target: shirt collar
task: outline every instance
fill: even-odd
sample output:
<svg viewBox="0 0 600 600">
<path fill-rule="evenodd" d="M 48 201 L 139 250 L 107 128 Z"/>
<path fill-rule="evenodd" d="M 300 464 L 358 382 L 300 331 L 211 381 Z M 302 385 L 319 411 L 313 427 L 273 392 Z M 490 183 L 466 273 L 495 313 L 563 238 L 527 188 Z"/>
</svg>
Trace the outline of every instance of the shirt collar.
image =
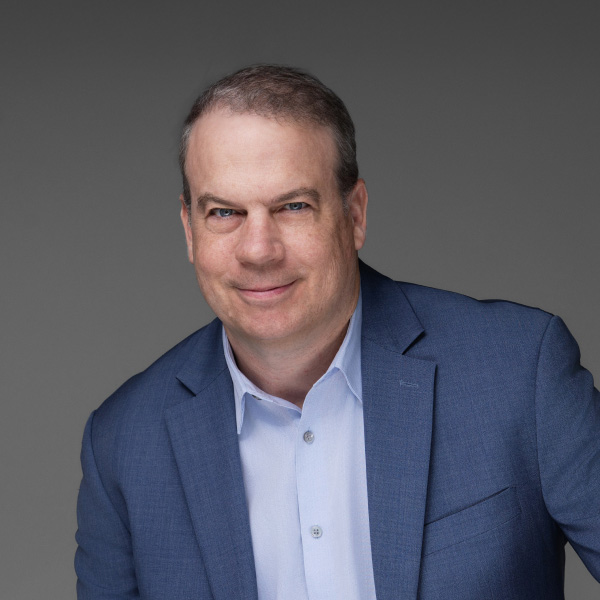
<svg viewBox="0 0 600 600">
<path fill-rule="evenodd" d="M 350 320 L 347 332 L 340 347 L 327 371 L 314 385 L 328 377 L 337 370 L 342 372 L 353 395 L 362 403 L 361 350 L 362 308 L 362 293 L 360 293 L 356 308 Z M 271 396 L 252 383 L 237 367 L 231 346 L 227 337 L 224 327 L 222 327 L 222 335 L 225 358 L 233 382 L 236 413 L 237 434 L 240 434 L 243 425 L 246 394 L 262 398 L 268 398 L 274 401 L 280 400 Z"/>
</svg>

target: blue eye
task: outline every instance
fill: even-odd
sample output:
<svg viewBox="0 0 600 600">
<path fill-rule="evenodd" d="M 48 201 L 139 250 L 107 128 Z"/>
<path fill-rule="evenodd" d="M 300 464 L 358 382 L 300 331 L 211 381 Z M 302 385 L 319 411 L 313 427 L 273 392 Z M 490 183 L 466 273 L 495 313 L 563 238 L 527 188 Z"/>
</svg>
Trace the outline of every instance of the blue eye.
<svg viewBox="0 0 600 600">
<path fill-rule="evenodd" d="M 287 204 L 286 203 L 285 207 L 287 210 L 294 211 L 298 211 L 307 206 L 306 203 L 302 202 L 292 202 Z"/>
<path fill-rule="evenodd" d="M 213 209 L 213 214 L 221 218 L 225 218 L 230 217 L 236 212 L 232 209 L 228 208 L 219 208 L 217 209 Z"/>
</svg>

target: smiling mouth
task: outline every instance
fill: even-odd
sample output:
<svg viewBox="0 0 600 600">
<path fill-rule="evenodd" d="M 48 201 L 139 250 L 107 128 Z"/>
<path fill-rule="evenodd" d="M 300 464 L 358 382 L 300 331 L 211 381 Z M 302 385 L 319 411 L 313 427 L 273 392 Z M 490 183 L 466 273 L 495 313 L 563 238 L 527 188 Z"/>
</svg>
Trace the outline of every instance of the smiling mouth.
<svg viewBox="0 0 600 600">
<path fill-rule="evenodd" d="M 295 281 L 290 282 L 290 283 L 279 286 L 263 286 L 247 288 L 243 287 L 238 287 L 237 289 L 244 297 L 258 299 L 267 299 L 274 298 L 285 293 L 287 291 L 294 285 Z"/>
</svg>

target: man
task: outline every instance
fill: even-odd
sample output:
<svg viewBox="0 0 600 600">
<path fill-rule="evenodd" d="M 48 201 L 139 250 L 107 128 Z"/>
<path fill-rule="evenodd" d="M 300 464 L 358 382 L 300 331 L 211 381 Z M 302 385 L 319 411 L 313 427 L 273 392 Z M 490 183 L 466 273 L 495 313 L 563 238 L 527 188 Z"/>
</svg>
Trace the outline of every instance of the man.
<svg viewBox="0 0 600 600">
<path fill-rule="evenodd" d="M 596 579 L 600 575 L 600 398 L 589 373 L 580 367 L 577 346 L 558 317 L 507 302 L 480 302 L 455 294 L 391 281 L 358 261 L 357 252 L 365 242 L 367 193 L 356 166 L 354 128 L 343 103 L 317 80 L 294 69 L 261 65 L 243 70 L 216 83 L 197 100 L 185 124 L 180 157 L 184 184 L 181 212 L 189 256 L 203 294 L 219 318 L 182 342 L 145 371 L 128 381 L 89 418 L 82 449 L 83 478 L 78 505 L 78 595 L 80 599 L 363 599 L 434 598 L 525 600 L 563 598 L 564 543 L 568 538 Z"/>
</svg>

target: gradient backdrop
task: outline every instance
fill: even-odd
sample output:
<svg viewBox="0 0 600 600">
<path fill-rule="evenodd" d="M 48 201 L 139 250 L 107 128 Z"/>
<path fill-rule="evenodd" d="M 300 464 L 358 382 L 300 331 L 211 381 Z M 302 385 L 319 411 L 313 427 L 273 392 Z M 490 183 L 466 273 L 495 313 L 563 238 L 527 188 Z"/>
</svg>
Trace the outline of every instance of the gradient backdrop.
<svg viewBox="0 0 600 600">
<path fill-rule="evenodd" d="M 274 62 L 302 66 L 324 80 L 345 100 L 357 124 L 360 167 L 370 191 L 370 222 L 364 260 L 392 277 L 458 291 L 480 298 L 506 298 L 561 314 L 581 344 L 583 364 L 600 376 L 600 242 L 598 237 L 600 174 L 600 4 L 596 1 L 361 2 L 336 0 L 229 2 L 87 1 L 7 2 L 0 9 L 0 259 L 1 263 L 0 600 L 74 599 L 75 505 L 80 476 L 78 449 L 86 416 L 122 382 L 211 318 L 186 259 L 178 213 L 180 185 L 176 160 L 179 125 L 203 85 L 250 62 Z M 570 550 L 567 569 L 567 597 L 574 600 L 598 599 L 600 590 Z"/>
</svg>

